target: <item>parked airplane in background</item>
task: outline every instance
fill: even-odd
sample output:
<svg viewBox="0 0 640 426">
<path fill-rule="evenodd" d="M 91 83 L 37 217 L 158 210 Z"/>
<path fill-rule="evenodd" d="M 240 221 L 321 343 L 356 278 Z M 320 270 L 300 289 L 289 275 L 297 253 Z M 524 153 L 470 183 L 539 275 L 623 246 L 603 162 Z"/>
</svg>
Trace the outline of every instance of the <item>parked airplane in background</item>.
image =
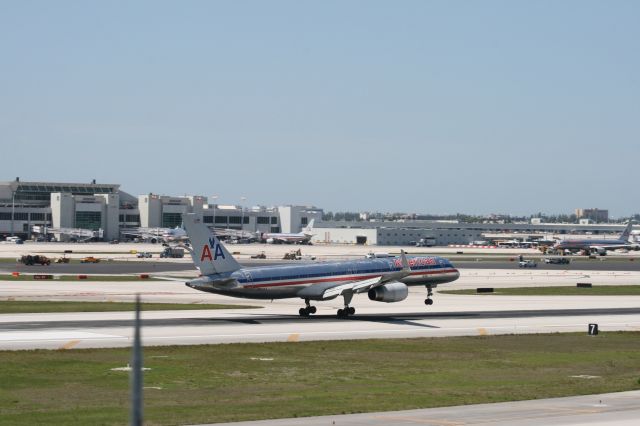
<svg viewBox="0 0 640 426">
<path fill-rule="evenodd" d="M 640 250 L 640 245 L 630 242 L 632 222 L 630 221 L 620 236 L 616 239 L 590 239 L 568 240 L 562 240 L 553 246 L 553 249 L 558 252 L 563 252 L 567 250 L 571 252 L 580 251 L 584 251 L 590 254 L 594 252 L 602 256 L 605 256 L 608 250 L 627 249 Z"/>
<path fill-rule="evenodd" d="M 160 242 L 170 243 L 171 242 L 182 242 L 187 240 L 188 238 L 184 229 L 178 226 L 174 228 L 139 228 L 123 229 L 122 233 L 126 235 L 134 236 L 150 242 L 154 244 Z"/>
<path fill-rule="evenodd" d="M 309 244 L 311 239 L 313 235 L 312 232 L 315 219 L 312 219 L 308 225 L 299 233 L 264 233 L 260 236 L 262 241 L 270 244 L 289 243 Z"/>
<path fill-rule="evenodd" d="M 303 318 L 317 311 L 309 302 L 330 300 L 340 296 L 344 297 L 344 308 L 337 311 L 338 317 L 345 318 L 356 313 L 350 305 L 353 295 L 366 292 L 371 300 L 382 302 L 400 302 L 408 297 L 408 286 L 424 285 L 427 289 L 425 304 L 432 305 L 432 289 L 438 285 L 456 280 L 459 276 L 458 270 L 446 259 L 438 257 L 419 257 L 407 258 L 404 252 L 398 257 L 324 263 L 315 263 L 286 266 L 273 266 L 242 268 L 212 232 L 193 213 L 183 215 L 184 225 L 192 243 L 192 257 L 202 276 L 185 284 L 197 290 L 241 298 L 264 299 L 302 298 L 306 305 L 298 311 Z"/>
</svg>

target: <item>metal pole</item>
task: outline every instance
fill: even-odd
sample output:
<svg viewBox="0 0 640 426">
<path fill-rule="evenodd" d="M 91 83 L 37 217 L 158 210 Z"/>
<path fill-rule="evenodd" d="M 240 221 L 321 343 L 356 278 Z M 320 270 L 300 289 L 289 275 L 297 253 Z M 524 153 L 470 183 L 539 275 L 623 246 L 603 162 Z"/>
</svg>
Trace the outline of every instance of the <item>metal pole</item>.
<svg viewBox="0 0 640 426">
<path fill-rule="evenodd" d="M 132 351 L 131 374 L 131 413 L 130 424 L 133 426 L 142 426 L 143 422 L 143 379 L 142 374 L 143 362 L 140 332 L 141 325 L 140 322 L 140 295 L 136 294 L 136 306 L 134 339 Z"/>
<path fill-rule="evenodd" d="M 15 202 L 15 190 L 13 190 L 12 193 L 12 203 L 11 222 L 11 236 L 14 236 L 14 220 Z"/>
</svg>

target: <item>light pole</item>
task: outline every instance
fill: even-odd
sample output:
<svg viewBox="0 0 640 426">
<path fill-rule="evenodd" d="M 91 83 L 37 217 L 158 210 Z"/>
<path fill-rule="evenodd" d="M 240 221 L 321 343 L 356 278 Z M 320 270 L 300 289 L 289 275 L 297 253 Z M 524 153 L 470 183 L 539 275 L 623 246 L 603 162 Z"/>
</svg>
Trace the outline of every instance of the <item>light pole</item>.
<svg viewBox="0 0 640 426">
<path fill-rule="evenodd" d="M 11 236 L 14 236 L 14 220 L 15 202 L 15 192 L 16 192 L 13 188 L 12 190 L 12 202 L 11 221 Z"/>
<path fill-rule="evenodd" d="M 212 207 L 213 205 L 213 229 L 215 230 L 216 225 L 215 218 L 215 212 L 216 208 L 215 201 L 216 199 L 217 201 L 218 195 L 212 195 L 209 197 L 212 201 L 213 199 Z"/>
</svg>

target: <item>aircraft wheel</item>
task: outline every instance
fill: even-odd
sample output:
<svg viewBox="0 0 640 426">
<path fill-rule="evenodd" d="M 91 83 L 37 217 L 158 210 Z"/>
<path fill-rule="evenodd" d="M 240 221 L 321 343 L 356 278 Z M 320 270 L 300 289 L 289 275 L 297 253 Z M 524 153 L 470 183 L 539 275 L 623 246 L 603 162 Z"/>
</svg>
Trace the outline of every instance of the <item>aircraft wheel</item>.
<svg viewBox="0 0 640 426">
<path fill-rule="evenodd" d="M 338 318 L 342 318 L 344 317 L 344 313 L 343 309 L 339 309 L 337 312 L 337 314 Z"/>
<path fill-rule="evenodd" d="M 299 312 L 300 316 L 304 317 L 308 317 L 309 315 L 309 313 L 307 309 L 305 308 L 300 308 Z"/>
<path fill-rule="evenodd" d="M 431 305 L 433 304 L 433 300 L 429 298 L 425 299 L 425 304 L 427 305 Z"/>
<path fill-rule="evenodd" d="M 315 306 L 311 306 L 309 307 L 309 311 L 311 314 L 315 314 L 317 312 L 317 308 Z"/>
<path fill-rule="evenodd" d="M 348 314 L 350 315 L 354 315 L 355 313 L 355 308 L 353 307 L 349 307 L 348 310 Z"/>
</svg>

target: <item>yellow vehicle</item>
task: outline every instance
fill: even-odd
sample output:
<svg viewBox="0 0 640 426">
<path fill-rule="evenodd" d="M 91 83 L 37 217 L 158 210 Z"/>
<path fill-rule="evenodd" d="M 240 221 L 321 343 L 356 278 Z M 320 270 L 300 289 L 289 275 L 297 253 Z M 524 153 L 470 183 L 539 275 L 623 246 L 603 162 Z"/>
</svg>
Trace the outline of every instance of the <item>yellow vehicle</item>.
<svg viewBox="0 0 640 426">
<path fill-rule="evenodd" d="M 100 261 L 101 260 L 92 256 L 89 256 L 84 258 L 81 261 L 81 263 L 99 263 Z"/>
</svg>

